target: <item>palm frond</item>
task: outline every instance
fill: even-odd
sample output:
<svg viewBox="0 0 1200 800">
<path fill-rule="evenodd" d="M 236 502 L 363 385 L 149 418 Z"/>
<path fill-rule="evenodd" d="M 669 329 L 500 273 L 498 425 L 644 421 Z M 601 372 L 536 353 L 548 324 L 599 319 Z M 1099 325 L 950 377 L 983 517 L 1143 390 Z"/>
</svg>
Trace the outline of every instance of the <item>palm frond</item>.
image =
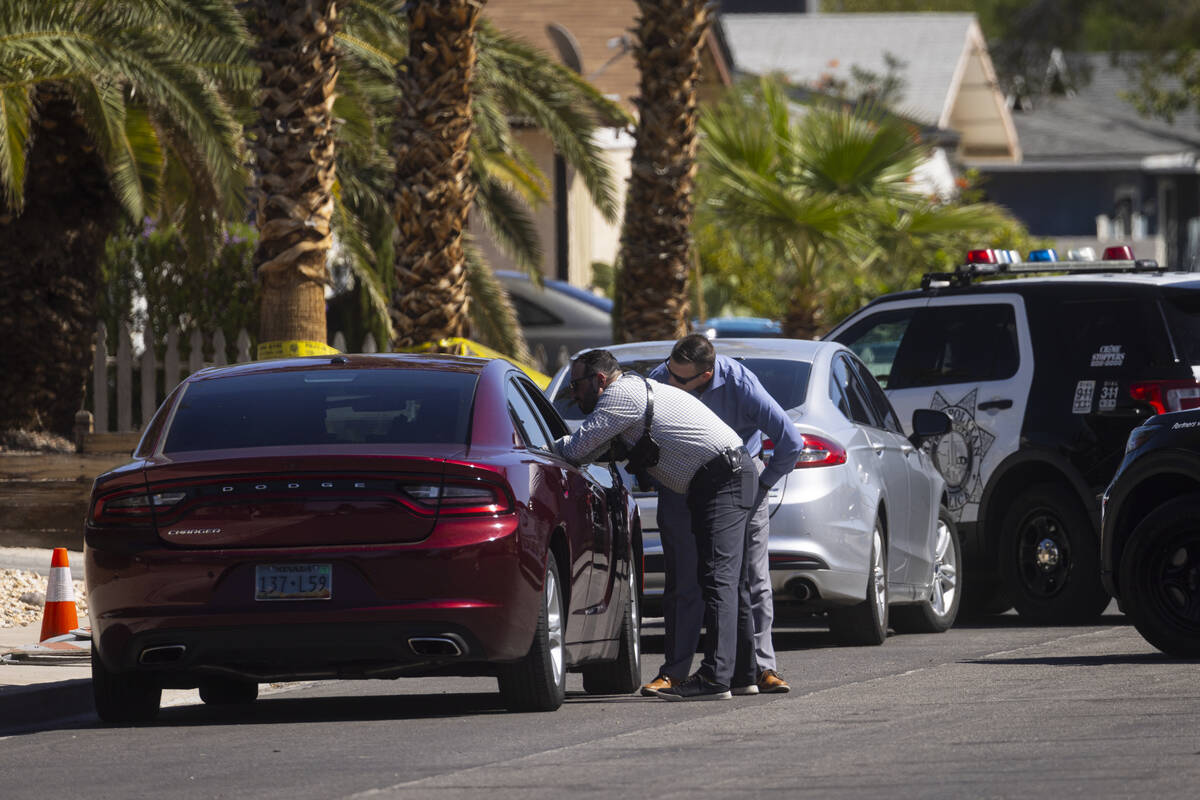
<svg viewBox="0 0 1200 800">
<path fill-rule="evenodd" d="M 532 271 L 540 264 L 542 256 L 541 248 L 534 224 L 524 205 L 502 182 L 487 174 L 481 175 L 476 174 L 477 186 L 476 207 L 485 226 L 495 237 L 502 249 L 513 258 L 516 267 Z"/>
<path fill-rule="evenodd" d="M 468 238 L 465 248 L 468 283 L 472 300 L 470 308 L 470 318 L 474 339 L 523 363 L 531 363 L 532 358 L 517 319 L 515 310 L 507 293 L 497 280 L 489 267 L 485 264 L 476 244 Z"/>
<path fill-rule="evenodd" d="M 391 275 L 391 269 L 380 269 L 375 260 L 377 255 L 368 238 L 367 228 L 338 197 L 335 191 L 334 222 L 338 231 L 338 244 L 349 255 L 345 260 L 359 286 L 363 287 L 368 307 L 368 317 L 365 321 L 368 328 L 384 337 L 380 342 L 385 348 L 394 336 L 389 311 L 391 291 L 386 277 Z"/>
<path fill-rule="evenodd" d="M 29 125 L 32 105 L 29 90 L 21 85 L 0 89 L 0 167 L 0 187 L 3 191 L 5 203 L 11 210 L 19 212 L 23 206 L 26 165 L 26 151 L 29 138 Z"/>
<path fill-rule="evenodd" d="M 86 79 L 80 79 L 71 83 L 74 101 L 82 111 L 81 118 L 93 140 L 97 142 L 108 170 L 113 191 L 118 201 L 132 220 L 140 220 L 144 216 L 147 204 L 136 159 L 125 136 L 126 114 L 124 95 L 119 87 Z"/>
</svg>

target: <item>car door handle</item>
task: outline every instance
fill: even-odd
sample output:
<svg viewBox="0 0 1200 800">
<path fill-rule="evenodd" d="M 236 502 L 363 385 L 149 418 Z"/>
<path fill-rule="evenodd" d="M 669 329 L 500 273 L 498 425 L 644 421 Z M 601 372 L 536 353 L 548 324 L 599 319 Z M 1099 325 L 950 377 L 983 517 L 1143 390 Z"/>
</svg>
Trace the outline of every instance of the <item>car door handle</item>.
<svg viewBox="0 0 1200 800">
<path fill-rule="evenodd" d="M 901 452 L 905 455 L 911 454 L 916 449 L 913 445 L 909 443 L 905 443 L 900 446 Z"/>
<path fill-rule="evenodd" d="M 981 402 L 977 404 L 977 410 L 1008 409 L 1012 407 L 1013 403 L 1012 399 L 998 399 Z"/>
</svg>

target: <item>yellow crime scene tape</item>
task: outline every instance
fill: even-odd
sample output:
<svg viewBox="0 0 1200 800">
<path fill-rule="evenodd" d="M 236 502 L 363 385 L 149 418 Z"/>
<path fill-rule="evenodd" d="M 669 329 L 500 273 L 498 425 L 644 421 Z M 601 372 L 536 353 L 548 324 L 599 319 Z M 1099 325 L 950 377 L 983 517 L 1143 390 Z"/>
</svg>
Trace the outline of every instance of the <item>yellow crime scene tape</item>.
<svg viewBox="0 0 1200 800">
<path fill-rule="evenodd" d="M 275 341 L 260 343 L 257 348 L 257 360 L 304 356 L 337 355 L 340 351 L 324 343 L 308 340 L 292 340 L 290 341 Z"/>
<path fill-rule="evenodd" d="M 464 355 L 488 358 L 497 358 L 505 360 L 517 367 L 527 374 L 541 389 L 545 390 L 551 382 L 551 377 L 500 352 L 472 340 L 461 337 L 449 337 L 433 342 L 428 342 L 411 347 L 398 349 L 397 352 L 429 352 L 433 351 L 456 355 Z"/>
<path fill-rule="evenodd" d="M 525 372 L 544 391 L 551 383 L 551 377 L 500 352 L 472 340 L 461 337 L 449 337 L 433 342 L 428 342 L 408 348 L 400 348 L 396 352 L 440 352 L 450 354 L 504 359 Z M 308 340 L 292 340 L 267 342 L 259 344 L 256 351 L 258 360 L 294 357 L 332 355 L 340 353 L 337 349 L 320 342 Z"/>
</svg>

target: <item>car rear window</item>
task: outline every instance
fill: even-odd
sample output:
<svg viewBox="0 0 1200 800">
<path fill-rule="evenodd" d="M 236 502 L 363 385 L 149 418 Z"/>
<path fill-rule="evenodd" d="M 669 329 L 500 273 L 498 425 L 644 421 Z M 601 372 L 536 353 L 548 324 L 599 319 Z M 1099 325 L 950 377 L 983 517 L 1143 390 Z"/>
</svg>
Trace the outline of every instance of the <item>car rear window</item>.
<svg viewBox="0 0 1200 800">
<path fill-rule="evenodd" d="M 753 358 L 735 358 L 753 372 L 770 395 L 786 410 L 804 404 L 811 367 L 809 362 L 787 359 Z M 574 402 L 566 380 L 557 391 L 553 400 L 554 406 L 565 420 L 577 422 L 583 418 L 582 412 Z M 646 376 L 665 360 L 661 358 L 621 362 L 622 369 Z"/>
<path fill-rule="evenodd" d="M 379 369 L 375 370 L 318 370 L 242 375 L 198 381 L 188 385 L 170 423 L 163 449 L 165 453 L 218 449 L 232 449 L 296 445 L 384 443 L 466 443 L 476 379 L 475 373 L 422 370 Z"/>
<path fill-rule="evenodd" d="M 1163 297 L 1163 309 L 1174 345 L 1179 358 L 1185 363 L 1191 365 L 1200 364 L 1200 290 L 1181 290 L 1179 291 L 1165 291 Z"/>
</svg>

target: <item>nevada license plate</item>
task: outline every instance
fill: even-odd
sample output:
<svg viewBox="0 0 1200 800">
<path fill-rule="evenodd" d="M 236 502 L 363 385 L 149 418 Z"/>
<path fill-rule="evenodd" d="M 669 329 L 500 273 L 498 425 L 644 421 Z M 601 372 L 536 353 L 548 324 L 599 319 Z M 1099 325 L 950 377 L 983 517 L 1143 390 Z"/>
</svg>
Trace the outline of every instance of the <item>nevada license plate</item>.
<svg viewBox="0 0 1200 800">
<path fill-rule="evenodd" d="M 281 564 L 279 565 L 256 565 L 255 600 L 266 601 L 283 600 L 332 599 L 332 570 L 330 564 Z"/>
</svg>

